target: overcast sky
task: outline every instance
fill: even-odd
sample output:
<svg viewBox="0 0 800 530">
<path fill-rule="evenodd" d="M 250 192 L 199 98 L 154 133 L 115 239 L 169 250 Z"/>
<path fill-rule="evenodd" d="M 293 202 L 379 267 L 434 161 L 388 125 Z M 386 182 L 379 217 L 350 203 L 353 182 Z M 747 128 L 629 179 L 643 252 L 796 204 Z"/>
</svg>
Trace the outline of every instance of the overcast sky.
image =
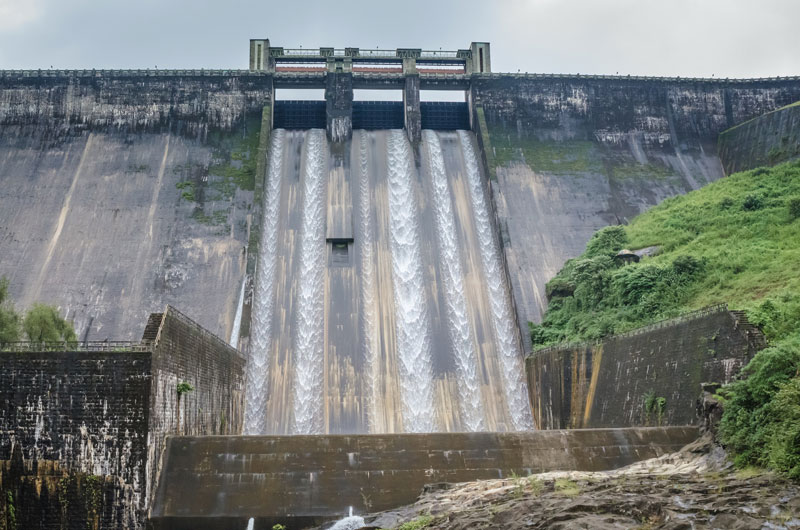
<svg viewBox="0 0 800 530">
<path fill-rule="evenodd" d="M 227 0 L 0 0 L 0 68 L 191 68 L 248 68 L 248 39 L 266 37 L 277 47 L 420 47 L 426 49 L 468 48 L 470 41 L 491 41 L 493 71 L 564 73 L 746 77 L 800 75 L 800 0 L 392 0 L 309 0 L 259 1 Z"/>
</svg>

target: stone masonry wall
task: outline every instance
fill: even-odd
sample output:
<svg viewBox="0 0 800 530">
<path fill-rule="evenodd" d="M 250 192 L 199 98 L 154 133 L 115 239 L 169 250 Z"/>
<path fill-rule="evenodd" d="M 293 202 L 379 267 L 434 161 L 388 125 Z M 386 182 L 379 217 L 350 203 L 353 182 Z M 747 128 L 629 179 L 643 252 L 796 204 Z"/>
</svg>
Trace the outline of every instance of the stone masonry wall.
<svg viewBox="0 0 800 530">
<path fill-rule="evenodd" d="M 158 474 L 165 435 L 240 434 L 242 425 L 244 359 L 240 353 L 169 306 L 165 312 L 151 315 L 141 344 L 127 344 L 127 351 L 21 352 L 0 352 L 0 530 L 41 529 L 144 529 L 150 497 Z M 183 381 L 195 388 L 179 397 L 176 386 Z"/>
<path fill-rule="evenodd" d="M 700 395 L 702 383 L 726 383 L 731 381 L 758 350 L 764 346 L 763 335 L 739 316 L 727 311 L 722 305 L 711 308 L 608 339 L 601 343 L 558 346 L 533 353 L 526 361 L 528 384 L 536 424 L 538 429 L 592 428 L 667 425 L 686 425 L 696 423 L 696 401 Z M 660 412 L 657 406 L 648 412 L 644 404 L 649 393 L 654 398 L 666 398 Z"/>
<path fill-rule="evenodd" d="M 151 499 L 160 468 L 165 435 L 204 435 L 241 434 L 243 423 L 245 368 L 246 360 L 242 354 L 173 308 L 168 306 L 159 323 L 159 329 L 153 345 L 148 441 L 147 498 Z M 194 388 L 180 396 L 177 390 L 178 383 L 188 383 Z"/>
<path fill-rule="evenodd" d="M 97 521 L 100 528 L 135 528 L 140 522 L 140 513 L 144 505 L 144 485 L 147 450 L 147 426 L 149 419 L 150 372 L 151 358 L 148 352 L 0 352 L 0 514 L 0 528 L 11 530 L 26 528 L 87 528 L 87 521 Z"/>
</svg>

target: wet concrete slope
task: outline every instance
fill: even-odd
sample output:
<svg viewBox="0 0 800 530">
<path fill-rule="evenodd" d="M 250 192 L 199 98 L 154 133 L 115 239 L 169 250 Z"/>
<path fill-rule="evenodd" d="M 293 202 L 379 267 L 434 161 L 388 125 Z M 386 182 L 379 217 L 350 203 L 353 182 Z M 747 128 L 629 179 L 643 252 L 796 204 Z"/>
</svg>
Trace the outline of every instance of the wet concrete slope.
<svg viewBox="0 0 800 530">
<path fill-rule="evenodd" d="M 246 241 L 246 216 L 253 194 L 243 193 L 206 210 L 224 211 L 224 217 L 207 222 L 194 212 L 203 210 L 196 201 L 183 199 L 176 185 L 192 178 L 188 173 L 211 163 L 212 151 L 201 143 L 171 134 L 140 135 L 129 144 L 124 137 L 92 132 L 51 147 L 16 136 L 13 130 L 5 129 L 0 134 L 0 244 L 3 257 L 0 261 L 0 274 L 8 277 L 16 304 L 22 309 L 37 301 L 56 304 L 66 318 L 73 320 L 80 338 L 92 340 L 138 339 L 139 323 L 150 313 L 169 303 L 185 309 L 223 337 L 230 331 L 243 271 L 243 248 Z"/>
<path fill-rule="evenodd" d="M 800 98 L 800 84 L 795 80 L 697 80 L 578 76 L 515 76 L 498 74 L 474 80 L 471 91 L 474 113 L 473 120 L 491 176 L 496 211 L 521 329 L 527 329 L 527 321 L 540 321 L 546 307 L 545 286 L 568 259 L 578 256 L 593 233 L 604 226 L 623 223 L 666 198 L 688 192 L 724 176 L 717 150 L 717 135 L 725 129 Z M 529 346 L 527 334 L 522 337 Z"/>
<path fill-rule="evenodd" d="M 252 176 L 244 177 L 248 157 L 255 156 L 262 106 L 272 94 L 268 89 L 233 78 L 104 77 L 98 74 L 95 78 L 67 77 L 44 80 L 4 77 L 0 83 L 0 275 L 9 278 L 11 293 L 19 310 L 38 302 L 55 304 L 66 318 L 73 321 L 80 339 L 105 340 L 139 339 L 141 323 L 150 312 L 162 310 L 167 303 L 178 307 L 213 332 L 228 339 L 240 297 L 253 196 Z"/>
</svg>

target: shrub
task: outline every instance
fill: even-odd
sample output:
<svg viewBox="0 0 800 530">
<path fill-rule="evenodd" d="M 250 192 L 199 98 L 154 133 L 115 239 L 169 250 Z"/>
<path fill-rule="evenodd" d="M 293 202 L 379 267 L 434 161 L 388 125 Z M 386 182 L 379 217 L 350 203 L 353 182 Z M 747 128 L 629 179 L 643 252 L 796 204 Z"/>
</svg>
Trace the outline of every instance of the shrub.
<svg viewBox="0 0 800 530">
<path fill-rule="evenodd" d="M 789 213 L 789 217 L 791 221 L 800 218 L 800 197 L 793 197 L 788 200 L 787 204 Z"/>
<path fill-rule="evenodd" d="M 744 210 L 749 211 L 754 211 L 763 208 L 764 204 L 763 198 L 758 195 L 750 194 L 745 197 L 742 206 Z"/>
<path fill-rule="evenodd" d="M 35 303 L 31 309 L 27 312 L 23 321 L 23 328 L 30 341 L 38 342 L 77 342 L 77 337 L 71 323 L 70 323 L 60 316 L 56 307 L 39 303 Z"/>
<path fill-rule="evenodd" d="M 776 444 L 776 429 L 780 422 L 776 422 L 784 412 L 778 411 L 781 405 L 769 403 L 800 370 L 800 334 L 758 353 L 743 370 L 744 379 L 739 380 L 723 388 L 719 393 L 724 403 L 724 412 L 719 431 L 723 444 L 733 451 L 735 463 L 740 466 L 750 465 L 769 466 L 771 459 L 768 449 Z M 788 389 L 783 396 L 791 395 L 792 390 Z M 797 448 L 795 454 L 800 454 L 800 448 Z"/>
<path fill-rule="evenodd" d="M 182 382 L 177 384 L 177 392 L 179 396 L 181 396 L 186 393 L 190 392 L 194 390 L 194 388 L 190 383 L 184 382 Z"/>
<path fill-rule="evenodd" d="M 4 276 L 0 280 L 0 345 L 5 343 L 19 341 L 21 332 L 20 323 L 20 318 L 15 310 L 8 294 L 8 281 Z"/>
<path fill-rule="evenodd" d="M 771 422 L 767 429 L 767 436 L 766 459 L 770 467 L 782 472 L 794 479 L 800 479 L 800 377 L 797 376 L 779 387 L 778 392 L 766 407 L 766 412 Z"/>
<path fill-rule="evenodd" d="M 603 255 L 612 257 L 628 245 L 628 237 L 623 226 L 610 226 L 597 231 L 592 237 L 587 245 L 584 256 L 589 258 Z"/>
</svg>

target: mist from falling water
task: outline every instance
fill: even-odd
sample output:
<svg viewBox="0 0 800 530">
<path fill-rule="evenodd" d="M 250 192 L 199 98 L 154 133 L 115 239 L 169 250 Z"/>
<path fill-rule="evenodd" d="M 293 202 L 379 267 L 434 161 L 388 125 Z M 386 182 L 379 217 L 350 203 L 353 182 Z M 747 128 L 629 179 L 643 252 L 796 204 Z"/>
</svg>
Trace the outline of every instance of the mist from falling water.
<svg viewBox="0 0 800 530">
<path fill-rule="evenodd" d="M 294 422 L 293 434 L 322 434 L 323 390 L 323 358 L 324 278 L 326 252 L 325 233 L 325 211 L 324 204 L 325 194 L 327 151 L 325 131 L 314 129 L 307 133 L 302 172 L 303 196 L 297 319 L 296 323 L 293 392 Z"/>
<path fill-rule="evenodd" d="M 441 267 L 448 321 L 448 327 L 453 346 L 457 372 L 459 398 L 465 431 L 485 431 L 484 412 L 479 384 L 477 356 L 467 313 L 467 302 L 464 288 L 460 249 L 457 241 L 456 226 L 443 155 L 439 138 L 435 131 L 425 130 L 422 135 L 427 150 L 431 173 L 437 237 L 442 260 Z"/>
<path fill-rule="evenodd" d="M 362 309 L 361 313 L 364 343 L 364 375 L 368 382 L 368 391 L 366 412 L 370 431 L 375 432 L 379 386 L 379 379 L 376 372 L 378 368 L 377 356 L 377 338 L 374 317 L 375 310 L 374 283 L 373 240 L 374 242 L 371 214 L 370 180 L 368 172 L 368 134 L 360 134 L 359 156 L 360 179 L 358 204 L 360 217 L 361 231 L 360 249 L 361 265 L 361 295 Z"/>
<path fill-rule="evenodd" d="M 387 142 L 390 233 L 397 340 L 397 356 L 402 402 L 403 427 L 406 432 L 434 432 L 438 430 L 435 419 L 431 353 L 427 304 L 422 269 L 417 221 L 417 201 L 414 195 L 412 176 L 414 172 L 412 155 L 404 130 L 391 130 Z"/>
<path fill-rule="evenodd" d="M 267 177 L 266 192 L 267 204 L 264 212 L 257 265 L 252 314 L 250 354 L 247 369 L 246 401 L 244 423 L 244 434 L 265 434 L 268 387 L 269 352 L 271 344 L 272 320 L 274 308 L 274 278 L 276 262 L 279 209 L 281 202 L 281 184 L 283 169 L 283 153 L 286 133 L 282 130 L 274 130 L 272 134 Z"/>
<path fill-rule="evenodd" d="M 515 328 L 515 320 L 511 305 L 504 272 L 500 259 L 499 248 L 495 238 L 483 189 L 475 148 L 467 131 L 458 131 L 464 157 L 480 250 L 489 297 L 492 319 L 504 388 L 511 418 L 515 430 L 528 430 L 533 429 L 532 415 L 526 389 L 521 351 Z"/>
</svg>

